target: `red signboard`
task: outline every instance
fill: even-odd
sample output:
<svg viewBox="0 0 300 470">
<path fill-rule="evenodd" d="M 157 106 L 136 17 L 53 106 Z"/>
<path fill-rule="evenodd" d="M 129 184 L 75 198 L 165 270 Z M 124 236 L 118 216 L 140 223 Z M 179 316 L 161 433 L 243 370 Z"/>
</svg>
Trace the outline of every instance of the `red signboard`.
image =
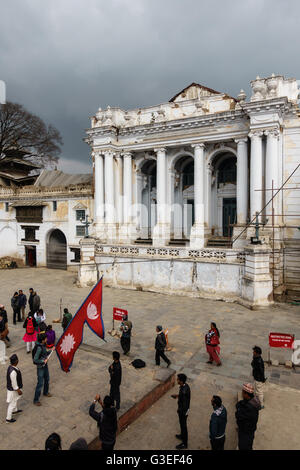
<svg viewBox="0 0 300 470">
<path fill-rule="evenodd" d="M 116 320 L 121 321 L 123 320 L 123 316 L 128 314 L 127 310 L 122 309 L 118 308 L 113 308 L 113 319 Z"/>
<path fill-rule="evenodd" d="M 269 333 L 269 346 L 272 347 L 277 347 L 284 348 L 293 349 L 294 337 L 295 336 L 291 334 L 287 334 L 277 333 L 273 332 Z"/>
</svg>

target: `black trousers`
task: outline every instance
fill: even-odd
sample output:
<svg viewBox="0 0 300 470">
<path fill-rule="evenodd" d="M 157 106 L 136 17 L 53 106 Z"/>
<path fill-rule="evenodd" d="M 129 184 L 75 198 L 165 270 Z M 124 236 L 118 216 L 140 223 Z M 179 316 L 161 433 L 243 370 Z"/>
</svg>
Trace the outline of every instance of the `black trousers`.
<svg viewBox="0 0 300 470">
<path fill-rule="evenodd" d="M 244 433 L 240 431 L 238 433 L 238 446 L 239 450 L 252 450 L 253 443 L 254 439 L 254 432 L 252 433 Z"/>
<path fill-rule="evenodd" d="M 187 446 L 188 442 L 188 437 L 187 422 L 187 418 L 188 416 L 184 413 L 178 411 L 179 422 L 180 426 L 180 433 L 182 441 L 185 446 Z"/>
<path fill-rule="evenodd" d="M 114 403 L 116 402 L 116 408 L 117 410 L 120 409 L 120 390 L 119 386 L 112 384 L 111 383 L 110 392 L 110 396 Z"/>
<path fill-rule="evenodd" d="M 110 451 L 114 449 L 115 442 L 112 444 L 106 444 L 102 442 L 102 450 L 106 451 Z"/>
<path fill-rule="evenodd" d="M 164 351 L 156 349 L 155 359 L 156 363 L 156 365 L 160 365 L 160 356 L 168 365 L 170 362 L 170 361 L 166 356 L 164 353 Z"/>
<path fill-rule="evenodd" d="M 124 354 L 127 354 L 130 350 L 131 337 L 124 337 L 122 336 L 120 340 L 121 346 L 123 350 Z"/>
<path fill-rule="evenodd" d="M 18 322 L 21 321 L 20 308 L 13 310 L 13 324 L 16 324 L 16 316 L 18 316 L 18 320 L 17 320 Z"/>
<path fill-rule="evenodd" d="M 212 439 L 210 440 L 211 444 L 211 450 L 215 451 L 220 450 L 224 450 L 225 439 L 225 435 L 223 438 L 217 439 Z"/>
</svg>

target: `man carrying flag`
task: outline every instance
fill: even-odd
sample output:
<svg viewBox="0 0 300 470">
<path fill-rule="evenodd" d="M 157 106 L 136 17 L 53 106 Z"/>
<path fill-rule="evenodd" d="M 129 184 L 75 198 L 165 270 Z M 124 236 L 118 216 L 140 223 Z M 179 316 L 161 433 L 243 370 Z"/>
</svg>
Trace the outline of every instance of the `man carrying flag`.
<svg viewBox="0 0 300 470">
<path fill-rule="evenodd" d="M 56 350 L 61 366 L 62 370 L 69 372 L 72 365 L 73 359 L 76 351 L 82 342 L 84 324 L 86 323 L 95 334 L 104 340 L 104 326 L 102 318 L 102 277 L 99 282 L 94 287 L 74 316 L 57 343 Z"/>
</svg>

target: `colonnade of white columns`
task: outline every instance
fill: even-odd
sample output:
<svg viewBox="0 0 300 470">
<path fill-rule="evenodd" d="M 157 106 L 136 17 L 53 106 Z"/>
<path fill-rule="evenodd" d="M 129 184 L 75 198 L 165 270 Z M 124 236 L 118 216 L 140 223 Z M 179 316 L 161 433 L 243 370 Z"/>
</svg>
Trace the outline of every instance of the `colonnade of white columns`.
<svg viewBox="0 0 300 470">
<path fill-rule="evenodd" d="M 132 222 L 132 206 L 133 202 L 132 197 L 132 154 L 128 152 L 124 155 L 110 150 L 106 150 L 102 152 L 95 152 L 95 180 L 94 178 L 95 209 L 94 224 L 95 236 L 100 238 L 102 241 L 131 243 L 134 236 L 134 228 Z"/>
<path fill-rule="evenodd" d="M 279 181 L 278 180 L 279 151 L 278 147 L 279 129 L 275 128 L 264 130 L 257 130 L 253 131 L 248 135 L 251 139 L 250 173 L 250 216 L 252 220 L 255 216 L 256 212 L 261 213 L 264 207 L 272 199 L 272 181 L 274 188 L 278 188 Z M 265 173 L 264 170 L 263 147 L 262 140 L 264 134 L 266 137 L 265 167 Z M 274 198 L 275 213 L 278 212 L 278 199 Z M 271 214 L 271 202 L 266 209 L 267 214 Z"/>
<path fill-rule="evenodd" d="M 122 153 L 111 150 L 95 151 L 95 212 L 94 223 L 95 235 L 103 241 L 126 243 L 131 244 L 137 237 L 133 211 L 134 199 L 133 157 L 131 152 Z M 272 198 L 270 190 L 274 181 L 274 187 L 278 187 L 278 129 L 265 130 L 252 130 L 249 135 L 251 140 L 250 163 L 250 218 L 254 217 L 255 213 L 261 211 L 265 202 Z M 206 158 L 204 142 L 192 145 L 194 153 L 194 199 L 195 217 L 190 236 L 190 246 L 194 248 L 202 248 L 205 244 L 205 226 L 207 231 L 210 225 L 210 209 L 210 196 L 211 164 Z M 170 239 L 172 218 L 170 214 L 172 202 L 172 189 L 169 185 L 174 181 L 167 164 L 167 148 L 161 147 L 154 150 L 156 154 L 157 164 L 157 221 L 152 233 L 153 246 L 166 246 Z M 237 210 L 237 226 L 243 227 L 247 223 L 249 191 L 248 174 L 248 137 L 243 137 L 235 140 L 237 147 L 237 181 L 236 188 Z M 266 134 L 266 148 L 265 171 L 264 175 L 264 165 L 262 136 Z M 263 188 L 268 190 L 264 195 Z"/>
</svg>

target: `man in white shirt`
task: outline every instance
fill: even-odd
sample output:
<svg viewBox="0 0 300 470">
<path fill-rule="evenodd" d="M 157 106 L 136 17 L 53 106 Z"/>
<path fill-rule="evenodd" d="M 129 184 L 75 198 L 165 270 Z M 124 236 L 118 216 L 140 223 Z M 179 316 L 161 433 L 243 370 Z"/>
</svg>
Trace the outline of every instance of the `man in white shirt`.
<svg viewBox="0 0 300 470">
<path fill-rule="evenodd" d="M 13 414 L 16 414 L 22 412 L 22 410 L 18 410 L 17 403 L 21 397 L 23 384 L 22 383 L 22 377 L 21 372 L 17 366 L 18 364 L 18 358 L 16 354 L 13 354 L 10 358 L 10 365 L 7 370 L 7 399 L 8 407 L 7 412 L 6 423 L 12 423 L 16 421 L 13 417 Z"/>
</svg>

